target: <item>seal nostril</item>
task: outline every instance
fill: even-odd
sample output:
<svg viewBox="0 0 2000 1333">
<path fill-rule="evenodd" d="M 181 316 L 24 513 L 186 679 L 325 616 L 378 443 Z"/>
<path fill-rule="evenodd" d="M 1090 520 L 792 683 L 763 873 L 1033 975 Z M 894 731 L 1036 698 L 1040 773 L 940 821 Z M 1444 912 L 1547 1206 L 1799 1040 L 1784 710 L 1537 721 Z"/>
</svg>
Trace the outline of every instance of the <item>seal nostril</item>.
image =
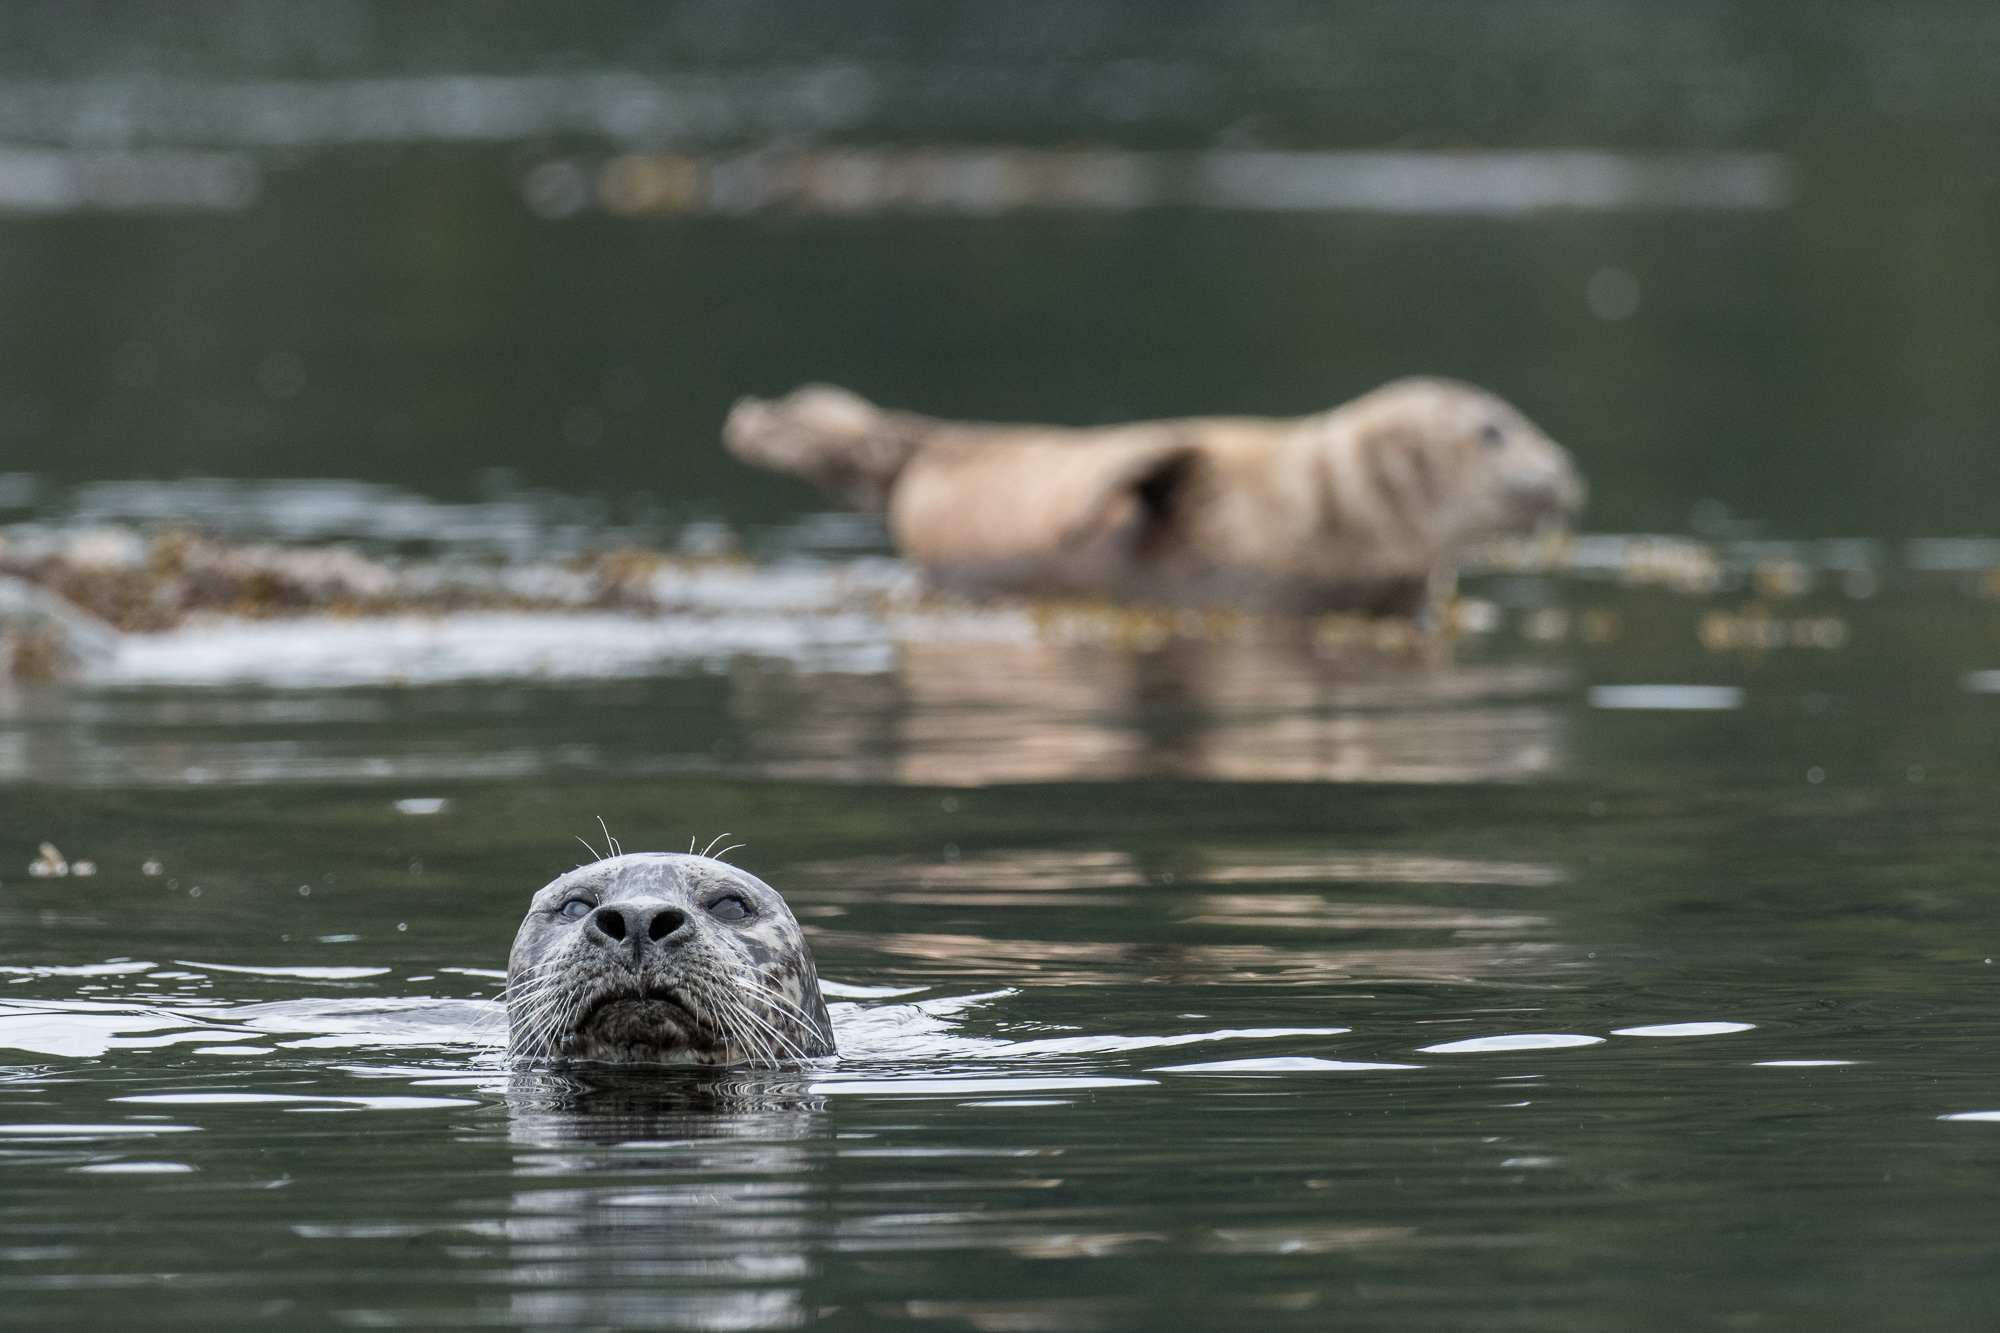
<svg viewBox="0 0 2000 1333">
<path fill-rule="evenodd" d="M 593 924 L 604 934 L 615 941 L 622 941 L 627 935 L 626 923 L 621 913 L 612 908 L 600 908 L 592 917 Z"/>
<path fill-rule="evenodd" d="M 657 942 L 665 938 L 681 928 L 687 920 L 686 914 L 676 909 L 667 909 L 658 913 L 653 919 L 648 931 L 650 939 Z"/>
</svg>

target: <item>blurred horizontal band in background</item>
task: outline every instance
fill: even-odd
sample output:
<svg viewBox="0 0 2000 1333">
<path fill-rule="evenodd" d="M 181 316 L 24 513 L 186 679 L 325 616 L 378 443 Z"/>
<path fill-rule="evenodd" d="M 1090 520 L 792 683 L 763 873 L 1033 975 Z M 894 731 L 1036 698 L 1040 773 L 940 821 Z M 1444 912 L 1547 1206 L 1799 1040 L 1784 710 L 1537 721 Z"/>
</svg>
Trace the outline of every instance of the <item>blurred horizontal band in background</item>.
<svg viewBox="0 0 2000 1333">
<path fill-rule="evenodd" d="M 244 153 L 165 150 L 104 152 L 12 147 L 0 147 L 0 215 L 56 214 L 80 211 L 135 212 L 237 211 L 254 205 L 260 193 L 260 172 L 254 157 Z"/>
<path fill-rule="evenodd" d="M 663 79 L 621 70 L 502 74 L 424 74 L 416 76 L 298 80 L 181 79 L 128 75 L 66 80 L 0 79 L 0 137 L 79 146 L 192 145 L 279 149 L 371 144 L 488 143 L 570 133 L 639 146 L 685 136 L 842 130 L 871 107 L 867 73 L 844 62 L 793 68 L 769 68 L 737 73 L 682 72 Z"/>
<path fill-rule="evenodd" d="M 1592 481 L 1592 530 L 1703 533 L 1696 509 L 1713 501 L 1774 537 L 1985 535 L 2000 497 L 2000 378 L 2000 197 L 1992 170 L 2000 26 L 1981 4 L 1534 3 L 1096 0 L 1000 7 L 942 0 L 831 7 L 790 0 L 607 0 L 601 5 L 91 0 L 0 9 L 0 468 L 61 484 L 173 478 L 348 478 L 442 501 L 482 500 L 495 469 L 623 523 L 782 525 L 818 508 L 803 486 L 750 475 L 720 449 L 716 430 L 733 399 L 828 379 L 889 405 L 959 418 L 1091 424 L 1192 414 L 1304 414 L 1414 371 L 1448 374 L 1502 392 L 1571 449 Z"/>
<path fill-rule="evenodd" d="M 986 215 L 1024 209 L 1132 210 L 1159 206 L 1259 211 L 1515 215 L 1550 210 L 1609 212 L 1697 208 L 1764 210 L 1783 206 L 1791 196 L 1791 172 L 1783 156 L 1771 153 L 1626 154 L 1590 151 L 1308 152 L 1228 151 L 1193 153 L 915 147 L 892 149 L 771 150 L 715 159 L 671 153 L 620 155 L 593 169 L 565 159 L 542 163 L 523 179 L 526 201 L 542 217 L 568 217 L 596 201 L 614 215 L 743 214 L 767 208 L 848 216 L 890 212 Z"/>
<path fill-rule="evenodd" d="M 1615 212 L 1692 208 L 1758 210 L 1782 207 L 1791 197 L 1791 171 L 1783 156 L 1769 153 L 1626 154 L 1573 150 L 1490 152 L 1221 152 L 1193 154 L 1003 148 L 771 150 L 714 159 L 671 153 L 621 155 L 594 167 L 563 158 L 541 163 L 523 176 L 524 201 L 541 217 L 569 217 L 596 202 L 613 215 L 742 214 L 770 208 L 848 216 L 890 212 L 986 215 L 1024 209 L 1125 210 L 1164 206 L 1290 212 L 1348 212 L 1516 215 L 1551 210 Z M 254 204 L 260 192 L 260 166 L 250 153 L 185 150 L 101 151 L 0 147 L 0 213 L 49 214 L 85 210 L 118 211 L 241 210 Z"/>
</svg>

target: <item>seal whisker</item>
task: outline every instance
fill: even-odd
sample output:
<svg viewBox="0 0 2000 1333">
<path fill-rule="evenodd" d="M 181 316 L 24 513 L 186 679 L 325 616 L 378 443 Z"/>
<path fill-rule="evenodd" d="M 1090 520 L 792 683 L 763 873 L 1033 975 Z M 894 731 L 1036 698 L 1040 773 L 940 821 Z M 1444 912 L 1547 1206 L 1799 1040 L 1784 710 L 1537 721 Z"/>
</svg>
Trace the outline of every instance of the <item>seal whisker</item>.
<svg viewBox="0 0 2000 1333">
<path fill-rule="evenodd" d="M 756 974 L 744 971 L 736 971 L 731 974 L 733 981 L 772 1002 L 790 1015 L 812 1026 L 817 1026 L 817 1020 L 802 1009 L 788 996 L 771 986 Z"/>
<path fill-rule="evenodd" d="M 719 1010 L 732 1038 L 742 1043 L 753 1060 L 776 1060 L 779 1053 L 776 1045 L 782 1044 L 797 1052 L 798 1046 L 776 1026 L 750 1008 L 739 994 L 733 993 L 729 987 L 706 987 L 707 997 Z M 751 1026 L 747 1031 L 742 1026 L 745 1022 Z"/>
<path fill-rule="evenodd" d="M 561 988 L 564 976 L 558 965 L 561 960 L 551 958 L 524 969 L 509 981 L 506 994 L 510 1021 L 510 1046 L 537 1050 L 550 1044 L 562 1028 L 566 997 Z"/>
<path fill-rule="evenodd" d="M 819 1026 L 817 1020 L 800 1009 L 787 997 L 766 985 L 754 975 L 739 971 L 731 971 L 730 978 L 740 989 L 766 1001 L 783 1016 L 797 1020 L 804 1027 L 817 1031 Z M 797 1042 L 785 1036 L 776 1026 L 756 1013 L 738 995 L 737 1004 L 746 1015 L 768 1028 L 791 1048 L 796 1058 L 808 1058 Z"/>
<path fill-rule="evenodd" d="M 775 996 L 764 995 L 759 997 L 765 999 L 775 1011 L 775 1016 L 788 1020 L 807 1030 L 814 1032 L 820 1032 L 820 1025 L 816 1019 Z"/>
<path fill-rule="evenodd" d="M 709 993 L 708 998 L 714 1008 L 718 1028 L 723 1035 L 726 1045 L 737 1048 L 735 1052 L 739 1060 L 758 1061 L 765 1058 L 768 1048 L 759 1032 L 743 1029 L 742 1020 L 748 1016 L 725 993 Z"/>
<path fill-rule="evenodd" d="M 538 1052 L 550 1044 L 558 1029 L 561 1006 L 559 996 L 552 993 L 541 997 L 521 1015 L 513 1033 L 512 1046 Z"/>
<path fill-rule="evenodd" d="M 601 860 L 606 859 L 597 853 L 595 848 L 585 839 L 580 835 L 576 835 L 576 839 L 584 845 L 588 851 L 592 853 L 594 860 Z"/>
<path fill-rule="evenodd" d="M 736 1012 L 768 1034 L 776 1041 L 788 1047 L 795 1056 L 802 1056 L 803 1052 L 797 1043 L 766 1015 L 760 1014 L 739 995 L 732 996 L 732 1005 Z"/>
<path fill-rule="evenodd" d="M 780 1043 L 789 1049 L 792 1058 L 806 1058 L 797 1043 L 768 1021 L 744 1005 L 739 1000 L 732 1007 L 734 1013 L 751 1023 L 769 1039 L 757 1058 L 776 1061 L 779 1053 L 771 1043 Z"/>
<path fill-rule="evenodd" d="M 700 854 L 705 858 L 709 857 L 712 849 L 730 835 L 727 831 L 716 836 Z"/>
<path fill-rule="evenodd" d="M 759 993 L 759 997 L 765 1000 L 777 1012 L 777 1016 L 792 1020 L 807 1028 L 816 1031 L 820 1028 L 816 1019 L 797 1008 L 781 997 L 765 993 Z"/>
<path fill-rule="evenodd" d="M 599 815 L 596 818 L 607 841 L 607 845 L 614 855 L 622 855 L 622 848 L 616 839 L 610 834 L 603 816 Z"/>
<path fill-rule="evenodd" d="M 525 1012 L 521 1015 L 513 1015 L 517 1006 L 526 1011 L 538 1008 L 553 997 L 552 983 L 553 973 L 521 977 L 509 982 L 504 995 L 505 1002 L 509 1006 L 510 1016 L 525 1017 Z"/>
<path fill-rule="evenodd" d="M 520 994 L 509 998 L 510 1005 L 518 1006 L 521 1011 L 519 1019 L 523 1025 L 533 1025 L 558 1008 L 564 997 L 551 979 L 538 979 L 537 984 L 531 988 L 524 988 Z"/>
<path fill-rule="evenodd" d="M 525 968 L 507 980 L 505 995 L 510 1001 L 518 995 L 532 993 L 535 988 L 547 985 L 556 975 L 556 959 L 549 959 Z"/>
<path fill-rule="evenodd" d="M 738 1059 L 757 1060 L 763 1058 L 765 1052 L 757 1040 L 759 1034 L 743 1032 L 738 1021 L 745 1016 L 727 993 L 705 982 L 692 990 L 690 997 L 696 999 L 703 1010 L 707 1012 L 718 1035 L 722 1038 L 725 1050 L 734 1047 L 742 1048 L 737 1054 Z"/>
<path fill-rule="evenodd" d="M 537 1035 L 536 1045 L 546 1047 L 551 1054 L 556 1053 L 560 1036 L 572 1028 L 581 1016 L 588 998 L 580 992 L 567 995 L 558 995 L 549 1010 Z"/>
<path fill-rule="evenodd" d="M 503 1009 L 497 1017 L 497 1035 L 493 1030 L 496 1026 L 496 1016 L 488 1012 L 460 1024 L 455 1033 L 455 1039 L 489 1048 L 505 1047 L 510 1039 L 508 1027 L 508 1013 Z"/>
</svg>

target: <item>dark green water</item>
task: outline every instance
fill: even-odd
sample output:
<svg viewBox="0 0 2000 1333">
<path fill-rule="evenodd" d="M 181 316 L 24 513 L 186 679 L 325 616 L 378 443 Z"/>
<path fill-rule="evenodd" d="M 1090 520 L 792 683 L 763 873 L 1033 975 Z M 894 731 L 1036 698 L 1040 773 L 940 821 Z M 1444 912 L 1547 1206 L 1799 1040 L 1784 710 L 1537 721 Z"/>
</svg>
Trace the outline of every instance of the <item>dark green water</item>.
<svg viewBox="0 0 2000 1333">
<path fill-rule="evenodd" d="M 1976 1328 L 1992 1321 L 2000 1125 L 1939 1117 L 1998 1109 L 1992 787 L 2000 714 L 1959 678 L 2000 658 L 1989 605 L 1911 578 L 1866 602 L 1822 595 L 1776 607 L 1849 625 L 1843 648 L 1711 654 L 1694 643 L 1696 599 L 1581 583 L 1554 590 L 1569 608 L 1619 614 L 1611 642 L 1526 642 L 1521 611 L 1430 670 L 1178 644 L 1095 659 L 1131 684 L 1081 700 L 1050 695 L 1027 673 L 973 701 L 944 693 L 914 650 L 889 674 L 822 677 L 772 666 L 608 684 L 329 691 L 89 691 L 16 697 L 12 736 L 34 735 L 50 780 L 12 785 L 4 807 L 5 988 L 0 1318 L 26 1326 L 766 1328 Z M 627 847 L 673 848 L 729 830 L 736 860 L 789 893 L 829 979 L 921 993 L 860 1000 L 844 1011 L 842 1065 L 805 1076 L 514 1079 L 481 1056 L 473 1010 L 433 1002 L 491 996 L 506 947 L 529 891 L 578 860 L 601 815 Z M 1587 685 L 1670 682 L 1740 686 L 1741 707 L 1716 712 L 1592 708 Z M 330 754 L 438 774 L 441 755 L 512 755 L 518 777 L 316 783 Z M 836 783 L 771 777 L 830 733 L 874 735 L 875 777 Z M 965 786 L 1005 736 L 1095 780 Z M 1257 782 L 1158 774 L 1303 763 L 1276 720 L 1311 727 L 1323 781 Z M 261 782 L 157 786 L 168 746 L 227 773 L 231 746 L 265 756 Z M 1423 1052 L 1424 1046 L 1526 1033 L 1602 1039 L 1563 1048 Z M 95 878 L 23 876 L 40 840 L 99 865 Z M 425 996 L 425 1034 L 339 1006 Z M 1526 744 L 1527 781 L 1451 780 Z M 1754 1025 L 1703 1036 L 1612 1035 L 1619 1029 L 1678 1023 Z M 32 972 L 124 959 L 160 965 L 84 976 Z M 348 979 L 218 969 L 383 968 Z M 75 758 L 124 754 L 137 788 Z M 1237 1072 L 1160 1072 L 1164 1065 L 1277 1060 Z M 117 1030 L 119 1043 L 93 1056 L 48 1053 Z M 1172 1044 L 1105 1041 L 1290 1028 Z M 447 797 L 435 816 L 393 810 L 406 797 Z M 901 1005 L 986 995 L 921 1019 Z M 1105 734 L 1141 738 L 1107 768 Z"/>
<path fill-rule="evenodd" d="M 1575 452 L 1595 485 L 1591 523 L 1601 531 L 1681 530 L 1706 499 L 1790 535 L 1986 532 L 2000 492 L 1994 429 L 2000 314 L 2000 109 L 1991 92 L 2000 35 L 1983 3 L 1641 3 L 1589 0 L 1027 4 L 815 3 L 509 4 L 127 3 L 0 6 L 0 142 L 62 149 L 239 152 L 259 191 L 249 207 L 190 213 L 94 210 L 0 219 L 0 468 L 68 482 L 130 477 L 358 476 L 458 498 L 512 481 L 597 497 L 605 507 L 766 523 L 812 506 L 805 488 L 754 476 L 716 448 L 721 417 L 735 397 L 831 379 L 888 403 L 951 416 L 1089 422 L 1196 413 L 1316 411 L 1404 373 L 1452 373 L 1502 392 Z M 536 215 L 522 191 L 536 164 L 659 150 L 726 156 L 778 143 L 799 147 L 1064 147 L 1143 151 L 1551 149 L 1778 153 L 1795 183 L 1783 208 L 1481 216 L 1252 213 L 1191 209 L 934 217 Z M 589 97 L 506 83 L 486 114 L 454 113 L 449 78 L 620 78 L 710 107 L 669 125 L 587 114 Z M 1629 275 L 1637 305 L 1609 320 L 1589 304 L 1591 279 L 1608 268 Z M 772 88 L 834 88 L 787 119 Z"/>
</svg>

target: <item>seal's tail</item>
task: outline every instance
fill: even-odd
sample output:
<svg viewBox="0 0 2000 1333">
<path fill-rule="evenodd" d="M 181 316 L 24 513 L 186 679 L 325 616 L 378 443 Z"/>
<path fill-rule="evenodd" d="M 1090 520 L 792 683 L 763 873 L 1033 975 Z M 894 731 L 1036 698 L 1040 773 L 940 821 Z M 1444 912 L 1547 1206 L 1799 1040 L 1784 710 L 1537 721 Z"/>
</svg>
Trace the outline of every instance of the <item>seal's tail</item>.
<svg viewBox="0 0 2000 1333">
<path fill-rule="evenodd" d="M 884 411 L 851 392 L 827 384 L 808 384 L 775 401 L 744 397 L 733 406 L 722 431 L 730 452 L 750 464 L 802 477 L 862 512 L 883 512 L 890 488 L 921 441 L 937 423 L 914 414 Z"/>
</svg>

